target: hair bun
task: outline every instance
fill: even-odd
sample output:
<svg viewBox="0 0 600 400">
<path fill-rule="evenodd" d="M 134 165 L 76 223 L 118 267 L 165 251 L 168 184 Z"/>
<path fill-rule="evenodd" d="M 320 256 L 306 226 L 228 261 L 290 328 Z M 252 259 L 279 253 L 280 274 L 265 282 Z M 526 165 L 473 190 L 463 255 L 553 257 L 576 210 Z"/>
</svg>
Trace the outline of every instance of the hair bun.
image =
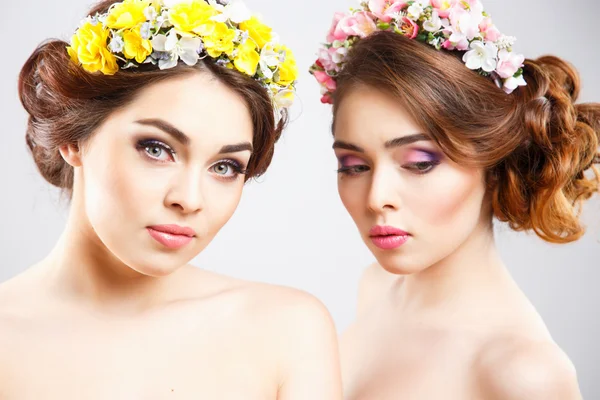
<svg viewBox="0 0 600 400">
<path fill-rule="evenodd" d="M 522 115 L 524 134 L 523 146 L 506 159 L 498 170 L 501 176 L 495 195 L 494 208 L 499 219 L 508 222 L 511 227 L 518 230 L 532 229 L 545 241 L 560 243 L 574 241 L 583 235 L 584 231 L 578 218 L 582 201 L 598 191 L 600 181 L 598 172 L 595 168 L 593 176 L 586 176 L 585 171 L 591 168 L 597 157 L 600 132 L 600 104 L 575 104 L 580 92 L 580 78 L 572 65 L 554 56 L 545 56 L 535 60 L 525 60 L 524 76 L 528 84 L 515 93 L 523 104 Z"/>
</svg>

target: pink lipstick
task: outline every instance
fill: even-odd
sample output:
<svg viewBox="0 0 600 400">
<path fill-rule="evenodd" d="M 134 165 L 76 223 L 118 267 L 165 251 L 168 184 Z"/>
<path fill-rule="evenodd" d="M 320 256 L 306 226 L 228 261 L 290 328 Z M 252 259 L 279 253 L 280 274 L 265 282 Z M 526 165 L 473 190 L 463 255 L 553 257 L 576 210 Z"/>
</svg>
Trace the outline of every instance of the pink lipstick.
<svg viewBox="0 0 600 400">
<path fill-rule="evenodd" d="M 374 245 L 384 250 L 390 250 L 395 249 L 406 243 L 410 236 L 410 234 L 402 230 L 389 226 L 375 226 L 369 231 L 369 236 Z"/>
<path fill-rule="evenodd" d="M 166 247 L 172 249 L 178 249 L 190 243 L 196 234 L 193 229 L 176 225 L 154 225 L 146 228 L 151 237 Z"/>
</svg>

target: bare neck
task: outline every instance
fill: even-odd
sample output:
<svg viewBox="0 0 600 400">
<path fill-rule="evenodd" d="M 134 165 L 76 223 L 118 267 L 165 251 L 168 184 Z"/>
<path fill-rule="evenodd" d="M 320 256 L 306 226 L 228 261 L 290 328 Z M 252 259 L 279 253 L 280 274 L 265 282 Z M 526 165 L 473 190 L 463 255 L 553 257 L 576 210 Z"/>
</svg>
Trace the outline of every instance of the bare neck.
<svg viewBox="0 0 600 400">
<path fill-rule="evenodd" d="M 442 315 L 446 318 L 454 316 L 472 317 L 477 318 L 482 314 L 494 307 L 511 293 L 516 294 L 520 292 L 504 265 L 496 249 L 491 223 L 480 225 L 464 243 L 446 258 L 422 271 L 404 277 L 398 296 L 400 309 L 405 312 L 436 316 Z"/>
<path fill-rule="evenodd" d="M 77 304 L 101 310 L 126 314 L 147 309 L 165 300 L 167 284 L 177 277 L 178 271 L 167 277 L 153 277 L 144 275 L 131 268 L 116 257 L 102 242 L 90 224 L 84 211 L 83 203 L 80 198 L 74 197 L 65 230 L 50 254 L 41 265 L 42 278 L 52 294 L 72 304 Z"/>
</svg>

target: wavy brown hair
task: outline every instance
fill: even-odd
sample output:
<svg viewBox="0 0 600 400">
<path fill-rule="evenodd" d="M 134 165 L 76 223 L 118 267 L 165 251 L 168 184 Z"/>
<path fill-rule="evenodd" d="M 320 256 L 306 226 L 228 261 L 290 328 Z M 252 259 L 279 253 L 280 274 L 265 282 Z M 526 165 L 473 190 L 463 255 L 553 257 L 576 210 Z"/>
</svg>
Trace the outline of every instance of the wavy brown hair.
<svg viewBox="0 0 600 400">
<path fill-rule="evenodd" d="M 181 63 L 172 69 L 161 70 L 152 65 L 143 65 L 138 68 L 120 70 L 114 75 L 90 74 L 72 62 L 66 51 L 67 43 L 61 40 L 52 39 L 38 46 L 25 63 L 20 73 L 18 86 L 20 99 L 29 116 L 26 134 L 26 142 L 41 174 L 50 183 L 71 193 L 73 183 L 73 168 L 62 159 L 58 149 L 65 144 L 80 145 L 90 138 L 96 130 L 111 113 L 133 100 L 140 90 L 160 81 L 192 73 L 209 73 L 243 98 L 250 112 L 254 130 L 253 143 L 254 151 L 249 162 L 247 179 L 264 174 L 272 159 L 275 144 L 287 122 L 287 114 L 279 123 L 275 123 L 273 106 L 266 89 L 253 79 L 238 72 L 217 65 L 208 58 L 191 67 Z M 89 15 L 106 12 L 116 0 L 103 0 L 90 10 Z"/>
<path fill-rule="evenodd" d="M 572 65 L 552 55 L 525 61 L 524 75 L 527 85 L 519 88 L 509 95 L 497 87 L 492 80 L 466 68 L 458 52 L 439 51 L 430 46 L 394 33 L 378 32 L 355 43 L 348 56 L 347 62 L 337 79 L 337 89 L 334 94 L 334 118 L 346 94 L 356 86 L 363 85 L 376 88 L 392 95 L 414 116 L 416 121 L 428 132 L 451 160 L 461 164 L 485 169 L 493 214 L 515 230 L 532 230 L 547 242 L 564 243 L 573 241 L 583 236 L 584 230 L 578 218 L 582 202 L 599 190 L 600 172 L 594 163 L 599 163 L 600 103 L 576 104 L 580 88 L 579 75 Z"/>
</svg>

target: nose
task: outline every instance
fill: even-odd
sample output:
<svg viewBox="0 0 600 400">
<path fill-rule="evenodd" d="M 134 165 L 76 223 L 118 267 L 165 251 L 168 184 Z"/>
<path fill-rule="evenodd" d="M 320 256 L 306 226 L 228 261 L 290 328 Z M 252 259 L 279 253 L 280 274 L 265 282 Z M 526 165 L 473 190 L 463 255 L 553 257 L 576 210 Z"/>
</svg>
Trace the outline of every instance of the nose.
<svg viewBox="0 0 600 400">
<path fill-rule="evenodd" d="M 195 170 L 191 169 L 182 170 L 179 174 L 175 176 L 169 189 L 165 197 L 165 207 L 175 209 L 184 214 L 191 214 L 200 212 L 204 207 L 204 192 L 205 186 L 202 181 L 202 174 L 200 170 Z"/>
<path fill-rule="evenodd" d="M 369 188 L 367 204 L 369 210 L 375 213 L 380 213 L 386 211 L 398 210 L 400 207 L 400 182 L 398 182 L 396 171 L 387 171 L 383 169 L 373 170 L 370 188 Z"/>
</svg>

